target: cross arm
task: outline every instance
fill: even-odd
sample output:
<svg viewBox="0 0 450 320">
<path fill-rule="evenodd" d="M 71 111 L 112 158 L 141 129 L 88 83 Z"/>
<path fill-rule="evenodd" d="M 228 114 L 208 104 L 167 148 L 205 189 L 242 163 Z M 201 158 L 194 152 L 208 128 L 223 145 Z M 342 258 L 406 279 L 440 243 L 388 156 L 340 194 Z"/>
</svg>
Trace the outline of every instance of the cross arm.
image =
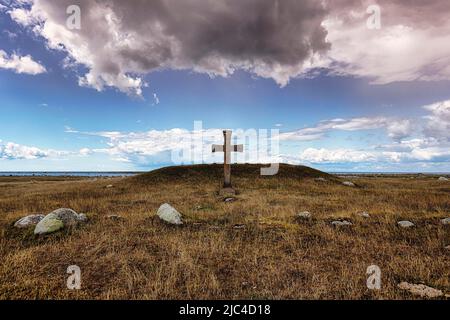
<svg viewBox="0 0 450 320">
<path fill-rule="evenodd" d="M 212 145 L 212 150 L 213 154 L 215 152 L 224 152 L 224 148 L 223 145 L 214 145 L 216 144 Z"/>
</svg>

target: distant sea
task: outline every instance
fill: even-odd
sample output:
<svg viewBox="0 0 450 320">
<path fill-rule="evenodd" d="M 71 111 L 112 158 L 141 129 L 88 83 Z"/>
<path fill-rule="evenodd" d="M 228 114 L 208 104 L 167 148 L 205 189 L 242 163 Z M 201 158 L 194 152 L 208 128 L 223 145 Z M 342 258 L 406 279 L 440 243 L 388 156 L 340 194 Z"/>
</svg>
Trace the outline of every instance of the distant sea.
<svg viewBox="0 0 450 320">
<path fill-rule="evenodd" d="M 25 176 L 23 177 L 32 176 L 38 176 L 63 177 L 67 176 L 74 177 L 122 177 L 131 176 L 139 174 L 144 172 L 116 172 L 118 171 L 110 172 L 23 172 L 17 171 L 19 172 L 0 172 L 0 176 Z"/>
<path fill-rule="evenodd" d="M 47 176 L 52 177 L 115 177 L 124 177 L 131 176 L 147 172 L 152 170 L 146 171 L 136 171 L 120 172 L 116 171 L 106 172 L 87 172 L 83 171 L 77 172 L 66 171 L 58 172 L 30 171 L 4 172 L 0 172 L 0 176 L 22 176 L 26 177 L 31 176 L 38 176 L 43 177 Z M 348 176 L 355 175 L 355 176 L 362 175 L 415 175 L 419 174 L 426 175 L 449 175 L 449 172 L 440 172 L 425 173 L 415 172 L 327 172 L 335 175 L 343 176 L 348 175 Z"/>
</svg>

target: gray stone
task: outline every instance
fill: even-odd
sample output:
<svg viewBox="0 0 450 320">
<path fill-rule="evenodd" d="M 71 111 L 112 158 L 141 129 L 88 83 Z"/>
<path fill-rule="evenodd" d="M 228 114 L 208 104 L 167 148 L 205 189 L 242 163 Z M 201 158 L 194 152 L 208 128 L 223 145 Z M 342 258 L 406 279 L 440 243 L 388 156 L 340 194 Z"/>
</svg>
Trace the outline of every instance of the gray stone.
<svg viewBox="0 0 450 320">
<path fill-rule="evenodd" d="M 400 226 L 402 228 L 408 228 L 416 226 L 414 225 L 415 224 L 409 221 L 400 221 L 396 223 L 399 225 L 397 226 Z"/>
<path fill-rule="evenodd" d="M 236 199 L 232 197 L 226 197 L 225 199 L 224 197 L 224 202 L 234 202 Z"/>
<path fill-rule="evenodd" d="M 157 214 L 160 219 L 168 223 L 176 225 L 180 225 L 183 224 L 181 215 L 176 209 L 169 205 L 169 204 L 165 203 L 158 208 Z"/>
<path fill-rule="evenodd" d="M 446 246 L 445 247 L 446 250 L 450 250 L 450 245 L 448 245 Z"/>
<path fill-rule="evenodd" d="M 324 182 L 328 181 L 324 178 L 320 177 L 319 178 L 315 178 L 315 181 Z"/>
<path fill-rule="evenodd" d="M 108 189 L 110 188 L 113 188 L 115 186 L 111 185 L 108 185 L 104 187 Z"/>
<path fill-rule="evenodd" d="M 418 295 L 424 298 L 434 298 L 443 296 L 443 292 L 440 290 L 427 286 L 423 284 L 414 284 L 406 282 L 400 282 L 402 283 L 398 284 L 398 288 L 409 291 L 411 294 Z"/>
<path fill-rule="evenodd" d="M 246 228 L 245 224 L 236 224 L 232 227 L 235 229 L 245 229 Z"/>
<path fill-rule="evenodd" d="M 341 183 L 345 186 L 353 187 L 356 185 L 352 182 L 348 181 L 345 181 Z"/>
<path fill-rule="evenodd" d="M 53 213 L 49 213 L 51 214 L 46 215 L 36 226 L 33 233 L 39 235 L 52 233 L 64 228 L 64 224 L 62 220 L 55 214 Z"/>
<path fill-rule="evenodd" d="M 29 215 L 20 219 L 19 220 L 15 222 L 14 227 L 19 228 L 26 228 L 30 226 L 34 226 L 38 224 L 45 216 L 46 215 L 40 214 L 32 214 L 34 215 Z"/>
<path fill-rule="evenodd" d="M 344 220 L 340 221 L 342 220 L 337 220 L 330 223 L 335 226 L 351 226 L 352 224 L 351 222 Z"/>
<path fill-rule="evenodd" d="M 77 217 L 78 222 L 87 222 L 88 218 L 87 218 L 86 214 L 82 213 L 79 213 Z"/>
<path fill-rule="evenodd" d="M 54 214 L 63 222 L 64 226 L 72 226 L 78 224 L 79 222 L 83 222 L 87 220 L 87 219 L 86 215 L 76 213 L 74 210 L 66 208 L 61 208 L 53 211 L 52 214 Z"/>
<path fill-rule="evenodd" d="M 450 223 L 450 217 L 448 217 L 443 219 L 442 218 L 441 223 L 445 225 L 449 225 Z"/>
<path fill-rule="evenodd" d="M 438 181 L 449 181 L 449 179 L 445 177 L 440 177 L 439 176 Z"/>
<path fill-rule="evenodd" d="M 311 214 L 310 212 L 306 211 L 298 213 L 296 215 L 297 218 L 304 219 L 310 219 L 312 215 Z"/>
</svg>

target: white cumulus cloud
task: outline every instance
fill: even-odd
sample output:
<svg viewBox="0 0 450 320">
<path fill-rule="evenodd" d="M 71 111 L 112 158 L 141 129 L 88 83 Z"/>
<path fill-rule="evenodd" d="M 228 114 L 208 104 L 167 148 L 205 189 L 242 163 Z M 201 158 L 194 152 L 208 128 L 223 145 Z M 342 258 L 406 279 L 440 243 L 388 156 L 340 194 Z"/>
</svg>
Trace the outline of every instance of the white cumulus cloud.
<svg viewBox="0 0 450 320">
<path fill-rule="evenodd" d="M 34 75 L 44 73 L 46 72 L 46 68 L 38 62 L 37 62 L 29 55 L 24 56 L 20 56 L 15 53 L 9 55 L 4 51 L 0 49 L 0 68 L 12 70 L 17 73 L 21 74 L 21 73 Z"/>
<path fill-rule="evenodd" d="M 10 160 L 19 159 L 26 159 L 31 160 L 29 159 L 45 158 L 49 156 L 50 152 L 48 151 L 42 150 L 36 147 L 32 147 L 21 145 L 14 143 L 10 142 L 3 144 L 0 139 L 0 159 L 6 159 Z"/>
</svg>

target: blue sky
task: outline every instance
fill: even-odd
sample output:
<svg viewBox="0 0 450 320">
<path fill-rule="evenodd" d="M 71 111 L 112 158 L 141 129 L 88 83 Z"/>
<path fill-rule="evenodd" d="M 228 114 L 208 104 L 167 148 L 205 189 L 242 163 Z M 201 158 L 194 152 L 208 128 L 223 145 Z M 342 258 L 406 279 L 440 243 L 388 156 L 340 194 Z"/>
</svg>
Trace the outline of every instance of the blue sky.
<svg viewBox="0 0 450 320">
<path fill-rule="evenodd" d="M 179 67 L 177 61 L 144 70 L 127 70 L 122 61 L 117 61 L 119 71 L 113 75 L 105 69 L 94 51 L 86 51 L 93 56 L 85 59 L 86 53 L 77 53 L 71 38 L 52 38 L 52 32 L 32 30 L 34 26 L 58 21 L 49 14 L 36 24 L 25 22 L 20 13 L 33 14 L 33 7 L 50 12 L 49 5 L 59 6 L 51 1 L 46 4 L 4 1 L 0 13 L 0 171 L 50 171 L 145 170 L 172 164 L 170 154 L 194 128 L 194 121 L 201 121 L 206 133 L 215 129 L 279 129 L 280 151 L 274 157 L 283 162 L 309 165 L 326 171 L 403 171 L 450 172 L 449 134 L 447 130 L 450 126 L 450 81 L 440 75 L 438 79 L 405 78 L 405 70 L 412 72 L 409 64 L 398 70 L 377 70 L 377 75 L 355 60 L 354 72 L 321 63 L 306 71 L 284 71 L 289 77 L 288 84 L 274 70 L 259 66 L 243 67 L 233 59 L 226 67 L 234 67 L 228 74 L 215 73 L 195 61 Z M 427 55 L 423 65 L 416 66 L 416 73 L 441 60 Z M 121 76 L 140 80 L 141 85 L 123 85 Z M 91 73 L 95 75 L 94 81 L 82 84 L 79 79 Z M 79 43 L 92 46 L 89 39 L 80 36 Z M 53 47 L 52 41 L 65 45 L 63 49 Z M 207 150 L 213 139 L 202 147 Z M 253 159 L 261 163 L 268 159 Z M 352 51 L 348 55 L 360 56 Z"/>
</svg>

